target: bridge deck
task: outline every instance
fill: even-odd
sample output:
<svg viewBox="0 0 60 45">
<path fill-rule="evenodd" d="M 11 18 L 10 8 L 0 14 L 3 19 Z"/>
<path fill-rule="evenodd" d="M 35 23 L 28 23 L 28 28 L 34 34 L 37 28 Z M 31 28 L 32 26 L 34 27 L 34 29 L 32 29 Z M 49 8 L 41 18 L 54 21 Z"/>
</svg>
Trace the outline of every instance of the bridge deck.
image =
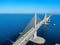
<svg viewBox="0 0 60 45">
<path fill-rule="evenodd" d="M 34 33 L 41 27 L 42 23 L 43 25 L 46 21 L 45 17 L 44 19 L 37 24 L 36 27 L 32 27 L 30 30 L 23 34 L 23 36 L 19 37 L 16 41 L 16 43 L 15 41 L 13 45 L 19 45 L 17 44 L 22 45 L 24 45 L 28 42 L 32 35 L 33 37 Z M 35 41 L 41 40 L 40 39 L 39 36 L 37 39 L 39 39 Z M 49 17 L 48 16 L 47 20 L 48 22 Z"/>
</svg>

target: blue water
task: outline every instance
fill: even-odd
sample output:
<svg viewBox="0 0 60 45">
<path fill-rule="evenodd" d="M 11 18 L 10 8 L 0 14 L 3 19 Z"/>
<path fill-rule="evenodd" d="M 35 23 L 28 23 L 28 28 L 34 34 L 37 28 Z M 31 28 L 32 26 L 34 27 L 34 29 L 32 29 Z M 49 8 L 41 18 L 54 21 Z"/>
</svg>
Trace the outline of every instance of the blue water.
<svg viewBox="0 0 60 45">
<path fill-rule="evenodd" d="M 18 37 L 20 34 L 19 33 L 23 31 L 24 31 L 24 29 L 28 24 L 34 16 L 34 14 L 0 14 L 0 45 L 12 45 L 11 41 L 15 41 Z M 60 14 L 49 14 L 47 15 L 52 15 L 50 19 L 50 21 L 48 25 L 42 25 L 38 31 L 38 36 L 44 37 L 46 39 L 46 43 L 43 45 L 54 45 L 56 43 L 60 43 Z M 38 15 L 42 21 L 43 17 L 44 19 L 44 14 L 38 14 Z M 36 43 L 33 43 L 29 41 L 27 45 L 34 45 Z M 52 24 L 57 24 L 55 26 Z"/>
</svg>

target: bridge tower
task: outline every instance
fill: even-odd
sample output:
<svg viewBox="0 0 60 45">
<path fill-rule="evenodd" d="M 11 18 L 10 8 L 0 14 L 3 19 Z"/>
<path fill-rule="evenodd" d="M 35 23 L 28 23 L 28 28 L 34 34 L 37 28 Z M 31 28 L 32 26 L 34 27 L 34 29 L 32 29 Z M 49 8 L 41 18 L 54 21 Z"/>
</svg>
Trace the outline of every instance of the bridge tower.
<svg viewBox="0 0 60 45">
<path fill-rule="evenodd" d="M 39 44 L 44 44 L 45 43 L 45 39 L 42 37 L 37 36 L 37 14 L 35 12 L 35 30 L 36 30 L 34 34 L 33 39 L 31 41 L 35 42 Z M 47 18 L 45 14 L 44 21 L 45 19 L 44 24 L 47 24 L 46 20 L 47 22 Z"/>
<path fill-rule="evenodd" d="M 47 17 L 46 13 L 44 19 L 45 19 L 45 23 L 43 24 L 47 24 L 47 18 L 46 20 Z"/>
<path fill-rule="evenodd" d="M 34 34 L 34 39 L 36 39 L 37 35 L 36 25 L 37 23 L 36 24 L 37 20 L 37 14 L 35 12 L 35 28 L 36 32 Z"/>
</svg>

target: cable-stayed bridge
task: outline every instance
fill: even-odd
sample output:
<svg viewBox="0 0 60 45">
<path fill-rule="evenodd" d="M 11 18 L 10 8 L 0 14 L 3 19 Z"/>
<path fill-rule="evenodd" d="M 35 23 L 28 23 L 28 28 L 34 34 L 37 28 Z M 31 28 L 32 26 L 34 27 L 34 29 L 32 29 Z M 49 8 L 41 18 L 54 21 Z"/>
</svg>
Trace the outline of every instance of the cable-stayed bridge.
<svg viewBox="0 0 60 45">
<path fill-rule="evenodd" d="M 50 16 L 47 17 L 47 15 L 46 14 L 43 20 L 41 20 L 38 18 L 37 14 L 35 14 L 34 18 L 32 19 L 33 21 L 30 22 L 29 25 L 25 28 L 25 33 L 14 42 L 13 42 L 13 45 L 26 45 L 26 44 L 29 40 L 33 42 L 38 43 L 38 44 L 44 44 L 45 43 L 45 39 L 41 37 L 37 36 L 37 31 L 43 24 L 47 24 L 47 22 L 49 22 Z M 37 19 L 39 19 L 40 21 L 37 22 Z M 32 22 L 34 22 L 33 24 Z M 28 31 L 26 31 L 27 29 Z M 31 23 L 32 23 L 32 24 Z M 22 34 L 22 33 L 21 34 Z"/>
</svg>

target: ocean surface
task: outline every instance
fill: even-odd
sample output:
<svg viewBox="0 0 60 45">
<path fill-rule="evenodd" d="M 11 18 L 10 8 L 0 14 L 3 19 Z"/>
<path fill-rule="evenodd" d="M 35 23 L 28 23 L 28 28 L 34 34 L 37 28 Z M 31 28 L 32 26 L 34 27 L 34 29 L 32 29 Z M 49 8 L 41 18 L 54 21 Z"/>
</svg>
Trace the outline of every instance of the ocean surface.
<svg viewBox="0 0 60 45">
<path fill-rule="evenodd" d="M 16 39 L 21 35 L 19 33 L 24 31 L 25 27 L 27 26 L 34 16 L 35 14 L 0 14 L 0 45 L 12 45 L 12 43 L 16 41 Z M 37 35 L 42 37 L 45 38 L 46 41 L 45 44 L 42 45 L 55 45 L 56 43 L 60 43 L 60 14 L 47 14 L 48 17 L 50 15 L 51 16 L 50 21 L 48 25 L 44 25 L 44 24 L 39 28 L 37 32 L 39 33 Z M 26 45 L 40 45 L 33 42 L 29 41 Z M 45 14 L 37 14 L 40 18 L 42 20 L 43 19 Z"/>
</svg>

